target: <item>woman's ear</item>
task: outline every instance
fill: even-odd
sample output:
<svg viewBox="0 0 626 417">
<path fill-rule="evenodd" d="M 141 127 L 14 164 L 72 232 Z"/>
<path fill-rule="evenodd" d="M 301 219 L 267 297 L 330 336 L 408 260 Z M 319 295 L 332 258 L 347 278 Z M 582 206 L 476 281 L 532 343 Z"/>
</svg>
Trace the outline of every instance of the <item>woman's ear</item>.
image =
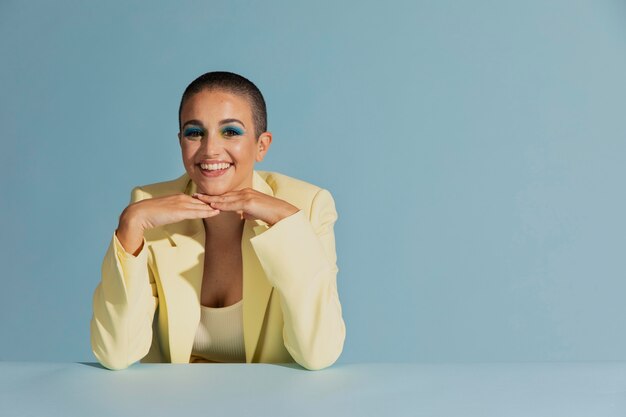
<svg viewBox="0 0 626 417">
<path fill-rule="evenodd" d="M 257 143 L 257 150 L 255 158 L 256 162 L 261 162 L 264 158 L 269 148 L 272 141 L 272 134 L 269 132 L 263 132 L 259 137 Z"/>
<path fill-rule="evenodd" d="M 181 147 L 182 149 L 182 140 L 180 130 L 177 134 L 177 136 L 179 140 L 179 144 Z"/>
</svg>

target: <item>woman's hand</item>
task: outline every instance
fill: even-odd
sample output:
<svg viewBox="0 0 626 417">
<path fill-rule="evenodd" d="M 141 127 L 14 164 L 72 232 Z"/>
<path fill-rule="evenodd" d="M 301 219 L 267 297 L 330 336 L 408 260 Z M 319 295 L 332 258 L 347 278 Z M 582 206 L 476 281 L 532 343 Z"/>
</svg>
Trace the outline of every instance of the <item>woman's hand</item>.
<svg viewBox="0 0 626 417">
<path fill-rule="evenodd" d="M 131 204 L 122 212 L 116 232 L 119 241 L 127 252 L 137 256 L 143 247 L 143 237 L 144 231 L 160 226 L 177 222 L 188 219 L 207 218 L 219 214 L 220 210 L 213 208 L 206 203 L 182 193 L 172 195 L 141 200 Z"/>
<path fill-rule="evenodd" d="M 183 220 L 190 219 L 205 218 L 217 215 L 220 211 L 197 199 L 182 193 L 172 195 L 141 200 L 131 204 L 124 210 L 121 217 L 125 217 L 129 222 L 142 229 L 143 231 L 164 225 L 179 222 Z"/>
<path fill-rule="evenodd" d="M 218 196 L 197 193 L 192 196 L 203 202 L 209 204 L 212 208 L 223 211 L 237 211 L 243 218 L 251 220 L 259 219 L 271 226 L 284 218 L 296 213 L 300 209 L 285 201 L 263 193 L 248 187 L 244 189 L 231 191 Z"/>
</svg>

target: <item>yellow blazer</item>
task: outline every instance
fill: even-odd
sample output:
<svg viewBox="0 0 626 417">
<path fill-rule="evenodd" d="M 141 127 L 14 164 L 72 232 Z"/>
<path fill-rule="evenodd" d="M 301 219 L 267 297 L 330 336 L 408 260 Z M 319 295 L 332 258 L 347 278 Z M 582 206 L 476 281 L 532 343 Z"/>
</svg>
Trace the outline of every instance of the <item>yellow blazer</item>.
<svg viewBox="0 0 626 417">
<path fill-rule="evenodd" d="M 322 369 L 333 364 L 342 353 L 346 331 L 336 284 L 337 266 L 333 226 L 337 218 L 334 201 L 329 191 L 306 182 L 282 174 L 255 170 L 253 174 L 253 189 L 290 202 L 301 210 L 270 226 L 259 220 L 245 220 L 241 243 L 243 268 L 243 322 L 246 363 L 281 363 L 296 362 L 308 370 Z M 102 365 L 110 369 L 124 369 L 137 361 L 154 362 L 189 363 L 194 340 L 200 317 L 200 301 L 205 249 L 205 229 L 201 219 L 192 219 L 151 229 L 144 234 L 144 246 L 136 257 L 126 252 L 114 233 L 102 263 L 101 280 L 93 293 L 93 313 L 90 324 L 92 352 Z M 179 193 L 194 194 L 196 186 L 186 173 L 175 180 L 133 188 L 130 202 Z"/>
</svg>

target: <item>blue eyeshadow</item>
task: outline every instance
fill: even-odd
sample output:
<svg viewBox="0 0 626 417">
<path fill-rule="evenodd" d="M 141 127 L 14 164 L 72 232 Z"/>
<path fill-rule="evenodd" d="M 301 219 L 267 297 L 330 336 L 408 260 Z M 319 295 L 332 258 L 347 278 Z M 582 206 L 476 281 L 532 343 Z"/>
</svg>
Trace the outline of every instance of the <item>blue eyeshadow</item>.
<svg viewBox="0 0 626 417">
<path fill-rule="evenodd" d="M 223 127 L 222 132 L 231 131 L 238 135 L 242 135 L 244 132 L 240 128 L 233 126 L 228 126 L 224 128 Z"/>
<path fill-rule="evenodd" d="M 184 132 L 184 136 L 189 136 L 194 133 L 204 134 L 204 130 L 200 128 L 194 127 L 188 127 L 190 128 L 186 128 Z"/>
</svg>

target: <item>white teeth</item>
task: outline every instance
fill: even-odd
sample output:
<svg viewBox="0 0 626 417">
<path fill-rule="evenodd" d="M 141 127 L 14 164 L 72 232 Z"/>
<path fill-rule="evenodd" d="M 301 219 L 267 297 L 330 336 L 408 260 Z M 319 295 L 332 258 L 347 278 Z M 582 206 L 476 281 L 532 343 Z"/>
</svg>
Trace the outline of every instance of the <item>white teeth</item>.
<svg viewBox="0 0 626 417">
<path fill-rule="evenodd" d="M 200 164 L 201 168 L 205 170 L 209 170 L 209 171 L 225 169 L 229 167 L 231 165 L 227 163 L 220 163 L 218 164 Z"/>
</svg>

